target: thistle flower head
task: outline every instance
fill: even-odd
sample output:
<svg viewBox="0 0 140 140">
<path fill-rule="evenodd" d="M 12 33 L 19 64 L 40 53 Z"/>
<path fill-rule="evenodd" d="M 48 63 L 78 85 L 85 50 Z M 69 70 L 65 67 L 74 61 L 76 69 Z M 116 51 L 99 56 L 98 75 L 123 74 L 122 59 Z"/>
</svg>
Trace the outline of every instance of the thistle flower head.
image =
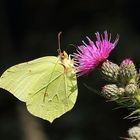
<svg viewBox="0 0 140 140">
<path fill-rule="evenodd" d="M 100 68 L 101 73 L 104 79 L 111 82 L 117 82 L 118 80 L 119 66 L 117 64 L 113 63 L 108 60 L 107 60 L 103 62 Z"/>
<path fill-rule="evenodd" d="M 125 91 L 127 96 L 133 95 L 137 92 L 138 88 L 136 84 L 131 83 L 129 84 L 125 87 Z"/>
<path fill-rule="evenodd" d="M 133 64 L 133 62 L 130 58 L 126 58 L 126 59 L 122 61 L 121 65 L 129 65 Z"/>
<path fill-rule="evenodd" d="M 80 75 L 86 74 L 93 70 L 96 67 L 102 62 L 107 59 L 110 53 L 114 48 L 116 45 L 118 41 L 118 36 L 116 39 L 113 43 L 109 40 L 111 40 L 111 35 L 108 35 L 107 31 L 105 31 L 104 34 L 104 36 L 100 35 L 99 32 L 95 33 L 97 39 L 95 43 L 92 41 L 91 41 L 89 37 L 86 37 L 88 41 L 88 44 L 86 44 L 83 40 L 83 45 L 78 46 L 77 52 L 73 54 L 74 59 L 75 63 L 75 68 L 79 74 Z"/>
<path fill-rule="evenodd" d="M 119 98 L 120 95 L 121 97 L 124 92 L 123 88 L 117 88 L 119 87 L 115 84 L 107 84 L 109 85 L 105 85 L 102 89 L 102 94 L 105 98 L 113 100 L 115 100 Z"/>
<path fill-rule="evenodd" d="M 135 66 L 132 60 L 128 58 L 124 60 L 121 62 L 119 73 L 120 82 L 125 85 L 126 84 L 133 81 L 134 82 L 135 80 L 135 84 L 137 80 L 136 77 L 137 71 Z"/>
</svg>

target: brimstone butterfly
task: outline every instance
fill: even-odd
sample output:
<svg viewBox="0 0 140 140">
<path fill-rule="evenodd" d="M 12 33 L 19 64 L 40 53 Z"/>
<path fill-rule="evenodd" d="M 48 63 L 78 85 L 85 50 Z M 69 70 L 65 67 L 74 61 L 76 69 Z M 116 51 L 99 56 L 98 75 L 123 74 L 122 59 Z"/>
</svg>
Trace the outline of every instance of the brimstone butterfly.
<svg viewBox="0 0 140 140">
<path fill-rule="evenodd" d="M 73 62 L 66 52 L 62 52 L 64 53 L 60 53 L 58 57 L 52 56 L 48 56 L 40 58 L 27 62 L 16 65 L 11 67 L 4 72 L 0 78 L 0 88 L 2 88 L 8 91 L 18 98 L 20 100 L 24 102 L 26 102 L 27 108 L 30 113 L 38 117 L 42 118 L 51 122 L 62 115 L 66 112 L 72 109 L 76 101 L 77 95 L 77 81 L 75 71 L 73 67 Z"/>
</svg>

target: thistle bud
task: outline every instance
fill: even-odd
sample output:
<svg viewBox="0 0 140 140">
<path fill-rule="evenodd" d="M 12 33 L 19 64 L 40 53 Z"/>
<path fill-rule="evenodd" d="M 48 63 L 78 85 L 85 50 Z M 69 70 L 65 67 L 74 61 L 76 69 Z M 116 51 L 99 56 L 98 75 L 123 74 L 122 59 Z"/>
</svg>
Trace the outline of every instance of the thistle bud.
<svg viewBox="0 0 140 140">
<path fill-rule="evenodd" d="M 128 84 L 125 88 L 125 90 L 126 94 L 130 95 L 134 95 L 134 94 L 137 90 L 137 86 L 138 85 L 132 83 Z"/>
<path fill-rule="evenodd" d="M 117 64 L 113 63 L 108 60 L 107 60 L 103 63 L 102 62 L 101 71 L 102 74 L 104 79 L 108 81 L 115 82 L 118 80 L 119 66 Z"/>
<path fill-rule="evenodd" d="M 128 130 L 128 133 L 131 138 L 136 138 L 134 139 L 139 140 L 140 138 L 140 127 L 136 126 L 131 128 Z"/>
<path fill-rule="evenodd" d="M 102 89 L 102 94 L 105 98 L 115 100 L 113 99 L 118 99 L 118 97 L 119 97 L 121 93 L 118 87 L 116 86 L 118 85 L 112 84 L 108 84 L 110 85 L 105 85 Z"/>
<path fill-rule="evenodd" d="M 124 59 L 126 60 L 123 60 L 120 66 L 119 75 L 119 80 L 124 84 L 130 83 L 128 82 L 134 78 L 135 79 L 137 72 L 134 64 L 132 60 L 128 59 Z"/>
<path fill-rule="evenodd" d="M 125 91 L 125 89 L 120 87 L 119 90 L 118 94 L 120 95 L 124 95 Z"/>
</svg>

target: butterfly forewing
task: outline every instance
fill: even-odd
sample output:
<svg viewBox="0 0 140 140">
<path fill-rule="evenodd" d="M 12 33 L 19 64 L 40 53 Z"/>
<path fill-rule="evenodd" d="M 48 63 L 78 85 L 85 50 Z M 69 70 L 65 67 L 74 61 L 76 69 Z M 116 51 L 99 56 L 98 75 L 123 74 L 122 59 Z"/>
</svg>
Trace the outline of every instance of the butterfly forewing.
<svg viewBox="0 0 140 140">
<path fill-rule="evenodd" d="M 56 57 L 50 56 L 46 56 L 48 57 L 44 57 L 27 62 L 16 65 L 6 70 L 2 75 L 0 79 L 0 88 L 2 88 L 10 92 L 20 100 L 22 101 L 26 101 L 26 98 L 29 93 L 34 91 L 37 90 L 38 86 L 37 86 L 39 81 L 40 83 L 41 81 L 40 79 L 44 80 L 44 75 L 50 75 L 51 72 L 53 67 L 58 63 L 58 58 Z"/>
</svg>

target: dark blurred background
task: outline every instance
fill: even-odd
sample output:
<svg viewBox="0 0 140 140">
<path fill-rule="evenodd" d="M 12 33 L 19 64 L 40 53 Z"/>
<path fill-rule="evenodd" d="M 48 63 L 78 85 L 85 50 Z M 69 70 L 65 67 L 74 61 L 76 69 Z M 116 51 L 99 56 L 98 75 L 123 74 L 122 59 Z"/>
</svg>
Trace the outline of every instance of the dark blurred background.
<svg viewBox="0 0 140 140">
<path fill-rule="evenodd" d="M 95 40 L 94 33 L 97 31 L 102 32 L 105 30 L 112 33 L 112 39 L 114 39 L 117 33 L 121 36 L 118 44 L 114 51 L 111 54 L 109 59 L 114 62 L 119 64 L 125 58 L 129 57 L 134 61 L 139 69 L 140 63 L 140 19 L 139 12 L 140 6 L 139 1 L 135 0 L 81 0 L 36 0 L 1 0 L 0 3 L 0 50 L 0 71 L 1 73 L 9 67 L 15 64 L 19 63 L 40 57 L 50 55 L 57 55 L 57 51 L 58 46 L 57 39 L 57 35 L 59 31 L 63 32 L 62 37 L 61 48 L 69 53 L 75 52 L 75 47 L 69 44 L 78 45 L 82 42 L 87 34 L 91 39 Z M 122 137 L 127 137 L 127 130 L 129 128 L 137 123 L 123 118 L 131 112 L 126 109 L 113 109 L 119 106 L 111 101 L 107 103 L 104 99 L 88 89 L 85 84 L 91 87 L 99 90 L 103 85 L 103 83 L 96 71 L 88 76 L 81 77 L 78 79 L 79 93 L 76 104 L 72 111 L 68 112 L 60 118 L 56 120 L 51 124 L 44 120 L 35 117 L 28 113 L 24 103 L 22 103 L 17 99 L 6 91 L 0 89 L 0 140 L 118 140 Z"/>
</svg>

